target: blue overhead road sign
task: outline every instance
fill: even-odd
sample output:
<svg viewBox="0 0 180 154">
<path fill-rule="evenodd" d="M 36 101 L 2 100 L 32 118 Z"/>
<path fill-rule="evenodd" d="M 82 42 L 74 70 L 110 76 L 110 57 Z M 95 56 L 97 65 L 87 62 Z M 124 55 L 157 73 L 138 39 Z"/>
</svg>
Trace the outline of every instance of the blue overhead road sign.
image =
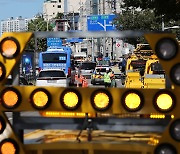
<svg viewBox="0 0 180 154">
<path fill-rule="evenodd" d="M 79 38 L 72 38 L 65 40 L 70 43 L 76 43 L 83 42 L 83 39 Z"/>
<path fill-rule="evenodd" d="M 114 23 L 113 25 L 113 21 L 115 17 L 115 15 L 113 14 L 109 14 L 111 15 L 91 15 L 87 16 L 87 21 L 88 31 L 109 31 L 116 30 L 115 27 Z"/>
<path fill-rule="evenodd" d="M 55 47 L 53 48 L 57 47 L 61 47 L 62 45 L 62 40 L 59 38 L 47 38 L 47 46 L 50 47 Z"/>
</svg>

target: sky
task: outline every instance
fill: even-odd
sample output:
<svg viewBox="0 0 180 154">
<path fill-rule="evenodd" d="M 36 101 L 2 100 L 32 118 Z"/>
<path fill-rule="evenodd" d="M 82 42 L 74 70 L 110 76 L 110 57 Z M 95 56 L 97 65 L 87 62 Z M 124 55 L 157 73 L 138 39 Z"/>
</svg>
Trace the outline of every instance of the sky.
<svg viewBox="0 0 180 154">
<path fill-rule="evenodd" d="M 0 21 L 2 20 L 6 20 L 8 18 L 13 17 L 15 18 L 19 16 L 22 16 L 22 18 L 30 18 L 37 14 L 38 13 L 42 13 L 43 11 L 43 4 L 44 0 L 0 0 Z"/>
</svg>

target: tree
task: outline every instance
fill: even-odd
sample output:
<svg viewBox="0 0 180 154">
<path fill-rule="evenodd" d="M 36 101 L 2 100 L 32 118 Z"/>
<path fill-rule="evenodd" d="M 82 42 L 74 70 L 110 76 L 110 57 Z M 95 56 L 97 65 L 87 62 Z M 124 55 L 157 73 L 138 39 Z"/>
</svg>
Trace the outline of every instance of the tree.
<svg viewBox="0 0 180 154">
<path fill-rule="evenodd" d="M 178 0 L 143 0 L 123 0 L 124 4 L 123 5 L 124 8 L 132 7 L 136 8 L 140 8 L 144 10 L 146 9 L 150 9 L 154 11 L 156 17 L 157 16 L 164 16 L 164 20 L 167 21 L 174 20 L 176 21 L 180 19 L 180 1 Z"/>
<path fill-rule="evenodd" d="M 47 23 L 48 25 L 48 31 L 52 31 L 53 29 L 51 24 L 49 23 L 46 22 L 48 21 L 44 21 L 44 19 L 42 15 L 37 15 L 35 19 L 30 21 L 28 24 L 28 31 L 32 32 L 41 31 L 47 31 Z M 36 42 L 35 43 L 35 38 L 32 38 L 28 44 L 27 47 L 27 49 L 33 49 L 39 51 L 45 51 L 47 48 L 46 38 L 37 38 Z"/>
<path fill-rule="evenodd" d="M 172 19 L 167 22 L 162 20 L 162 16 L 156 16 L 153 10 L 149 9 L 136 9 L 133 7 L 129 8 L 126 8 L 123 12 L 122 10 L 122 14 L 118 14 L 116 19 L 114 20 L 114 24 L 115 24 L 117 29 L 120 30 L 133 30 L 152 31 L 161 31 L 162 29 L 162 22 L 164 22 L 165 27 L 172 27 L 175 25 L 180 25 L 180 20 L 175 21 L 175 20 Z M 128 39 L 127 41 L 132 44 L 142 43 L 146 43 L 144 39 L 136 38 L 138 39 Z M 170 29 L 167 31 L 171 31 L 176 34 L 177 38 L 180 39 L 180 29 Z M 133 2 L 137 0 L 132 0 Z"/>
<path fill-rule="evenodd" d="M 56 14 L 55 20 L 56 19 L 63 19 L 64 18 L 64 14 L 59 12 Z"/>
<path fill-rule="evenodd" d="M 117 29 L 120 30 L 136 30 L 149 31 L 160 30 L 161 28 L 161 20 L 158 19 L 160 18 L 155 17 L 155 14 L 150 10 L 149 9 L 140 11 L 140 10 L 138 11 L 134 9 L 130 9 L 123 11 L 121 15 L 120 13 L 115 20 L 115 22 L 114 20 Z M 143 40 L 143 42 L 146 40 L 139 38 L 135 39 L 131 39 L 125 40 L 132 44 L 136 45 L 138 43 L 142 43 Z"/>
</svg>

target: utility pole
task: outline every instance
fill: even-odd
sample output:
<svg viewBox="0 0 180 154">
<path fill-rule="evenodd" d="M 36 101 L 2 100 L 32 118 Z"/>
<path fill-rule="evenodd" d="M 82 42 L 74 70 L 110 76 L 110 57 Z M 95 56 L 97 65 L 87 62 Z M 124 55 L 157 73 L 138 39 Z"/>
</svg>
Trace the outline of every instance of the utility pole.
<svg viewBox="0 0 180 154">
<path fill-rule="evenodd" d="M 105 14 L 105 0 L 103 0 L 103 14 Z"/>
<path fill-rule="evenodd" d="M 72 29 L 75 30 L 75 14 L 73 5 L 70 5 L 72 8 L 73 9 L 72 14 L 73 15 L 72 18 Z"/>
<path fill-rule="evenodd" d="M 162 31 L 164 31 L 164 15 L 162 15 Z"/>
</svg>

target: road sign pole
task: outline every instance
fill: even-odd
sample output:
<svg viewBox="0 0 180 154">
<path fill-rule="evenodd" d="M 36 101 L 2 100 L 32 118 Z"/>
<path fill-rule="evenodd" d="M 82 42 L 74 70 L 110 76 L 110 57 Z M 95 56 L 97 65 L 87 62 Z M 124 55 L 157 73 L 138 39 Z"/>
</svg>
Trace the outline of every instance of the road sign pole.
<svg viewBox="0 0 180 154">
<path fill-rule="evenodd" d="M 95 39 L 91 38 L 92 46 L 92 60 L 94 63 L 94 40 Z"/>
</svg>

